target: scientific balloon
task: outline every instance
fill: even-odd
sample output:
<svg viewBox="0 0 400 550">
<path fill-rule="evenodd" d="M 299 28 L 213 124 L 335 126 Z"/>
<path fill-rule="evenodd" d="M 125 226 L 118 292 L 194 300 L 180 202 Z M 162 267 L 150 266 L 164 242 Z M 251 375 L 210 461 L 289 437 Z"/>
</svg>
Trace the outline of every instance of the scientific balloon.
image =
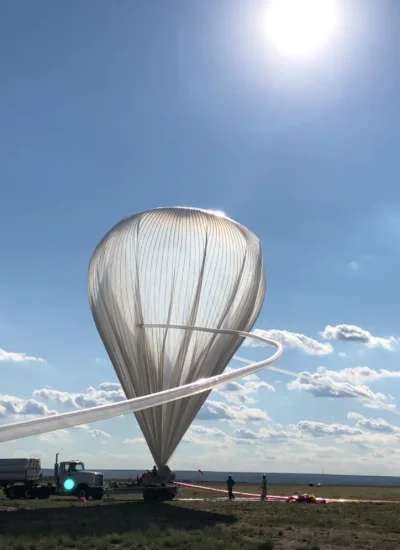
<svg viewBox="0 0 400 550">
<path fill-rule="evenodd" d="M 186 385 L 221 374 L 245 338 L 234 333 L 212 333 L 190 329 L 195 326 L 221 330 L 248 331 L 252 328 L 262 307 L 265 295 L 265 276 L 262 252 L 258 238 L 248 229 L 219 213 L 191 208 L 159 208 L 125 218 L 111 229 L 98 245 L 90 261 L 88 280 L 89 301 L 95 323 L 127 398 L 132 399 L 153 394 Z M 158 468 L 165 466 L 210 392 L 203 393 L 137 412 L 136 417 Z M 184 328 L 171 328 L 172 324 Z"/>
<path fill-rule="evenodd" d="M 262 254 L 258 239 L 246 228 L 218 213 L 190 208 L 163 208 L 142 213 L 122 220 L 105 236 L 96 249 L 90 262 L 88 283 L 89 299 L 95 322 L 128 399 L 121 402 L 0 426 L 0 442 L 36 435 L 128 414 L 135 413 L 157 464 L 161 468 L 165 465 L 209 393 L 214 388 L 256 373 L 279 359 L 283 350 L 280 343 L 259 334 L 249 333 L 261 309 L 265 293 L 265 280 Z M 222 372 L 245 337 L 278 348 L 271 357 L 232 371 Z"/>
</svg>

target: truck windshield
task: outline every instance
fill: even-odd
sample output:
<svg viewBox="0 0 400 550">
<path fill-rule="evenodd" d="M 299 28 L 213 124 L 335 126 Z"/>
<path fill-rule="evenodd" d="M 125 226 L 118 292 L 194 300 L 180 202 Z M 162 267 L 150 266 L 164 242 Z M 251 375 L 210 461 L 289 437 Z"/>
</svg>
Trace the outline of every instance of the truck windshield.
<svg viewBox="0 0 400 550">
<path fill-rule="evenodd" d="M 84 471 L 84 465 L 81 463 L 77 463 L 79 464 L 71 464 L 71 471 L 75 472 L 80 471 Z"/>
</svg>

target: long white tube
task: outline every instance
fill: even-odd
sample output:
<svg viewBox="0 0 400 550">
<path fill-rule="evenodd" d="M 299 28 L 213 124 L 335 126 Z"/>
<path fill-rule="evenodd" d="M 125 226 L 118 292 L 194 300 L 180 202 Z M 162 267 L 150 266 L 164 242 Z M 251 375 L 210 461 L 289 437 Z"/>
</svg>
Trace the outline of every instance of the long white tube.
<svg viewBox="0 0 400 550">
<path fill-rule="evenodd" d="M 127 400 L 120 403 L 104 405 L 82 410 L 74 411 L 43 418 L 5 425 L 0 427 L 0 443 L 7 441 L 45 433 L 103 420 L 130 413 L 136 412 L 201 393 L 260 371 L 279 359 L 283 351 L 282 345 L 274 340 L 251 333 L 240 331 L 176 325 L 140 325 L 144 328 L 166 328 L 199 331 L 220 334 L 228 334 L 260 341 L 264 344 L 276 347 L 276 351 L 270 358 L 257 362 L 245 367 L 206 379 L 201 379 L 193 383 L 152 394 Z"/>
</svg>

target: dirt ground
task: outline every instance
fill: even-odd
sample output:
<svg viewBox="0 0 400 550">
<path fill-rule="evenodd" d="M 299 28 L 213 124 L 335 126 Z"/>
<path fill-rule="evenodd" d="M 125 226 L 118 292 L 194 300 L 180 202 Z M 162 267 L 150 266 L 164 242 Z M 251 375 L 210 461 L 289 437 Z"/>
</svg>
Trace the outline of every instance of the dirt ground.
<svg viewBox="0 0 400 550">
<path fill-rule="evenodd" d="M 218 498 L 214 494 L 199 490 L 183 489 L 179 495 L 181 499 L 168 503 L 145 503 L 140 498 L 114 497 L 98 502 L 81 503 L 74 499 L 53 498 L 46 501 L 11 501 L 0 498 L 0 550 L 40 550 L 123 549 L 156 550 L 167 548 L 198 550 L 262 550 L 275 549 L 312 550 L 365 549 L 394 550 L 400 547 L 400 524 L 398 517 L 400 509 L 398 504 L 330 504 L 324 505 L 237 501 L 231 502 L 224 497 Z M 316 488 L 280 486 L 270 488 L 270 493 L 288 495 L 295 491 L 312 492 L 317 496 L 336 498 L 400 500 L 400 488 L 362 488 L 326 487 Z M 242 485 L 235 488 L 247 492 L 258 492 L 259 486 Z"/>
</svg>

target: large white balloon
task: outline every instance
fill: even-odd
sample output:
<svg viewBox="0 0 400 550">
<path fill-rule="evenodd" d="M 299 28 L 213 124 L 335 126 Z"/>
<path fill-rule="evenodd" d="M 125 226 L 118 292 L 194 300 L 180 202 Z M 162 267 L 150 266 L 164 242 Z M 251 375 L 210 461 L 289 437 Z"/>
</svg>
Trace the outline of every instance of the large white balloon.
<svg viewBox="0 0 400 550">
<path fill-rule="evenodd" d="M 262 253 L 259 239 L 248 229 L 219 213 L 191 208 L 160 208 L 126 218 L 113 227 L 96 248 L 90 263 L 88 281 L 89 300 L 96 325 L 123 388 L 128 399 L 157 393 L 221 374 L 243 341 L 243 336 L 163 327 L 145 327 L 153 324 L 194 326 L 241 331 L 249 331 L 255 323 L 263 304 L 265 293 L 265 277 Z M 207 397 L 208 391 L 200 394 L 135 413 L 141 429 L 156 463 L 160 468 L 165 466 Z"/>
</svg>

